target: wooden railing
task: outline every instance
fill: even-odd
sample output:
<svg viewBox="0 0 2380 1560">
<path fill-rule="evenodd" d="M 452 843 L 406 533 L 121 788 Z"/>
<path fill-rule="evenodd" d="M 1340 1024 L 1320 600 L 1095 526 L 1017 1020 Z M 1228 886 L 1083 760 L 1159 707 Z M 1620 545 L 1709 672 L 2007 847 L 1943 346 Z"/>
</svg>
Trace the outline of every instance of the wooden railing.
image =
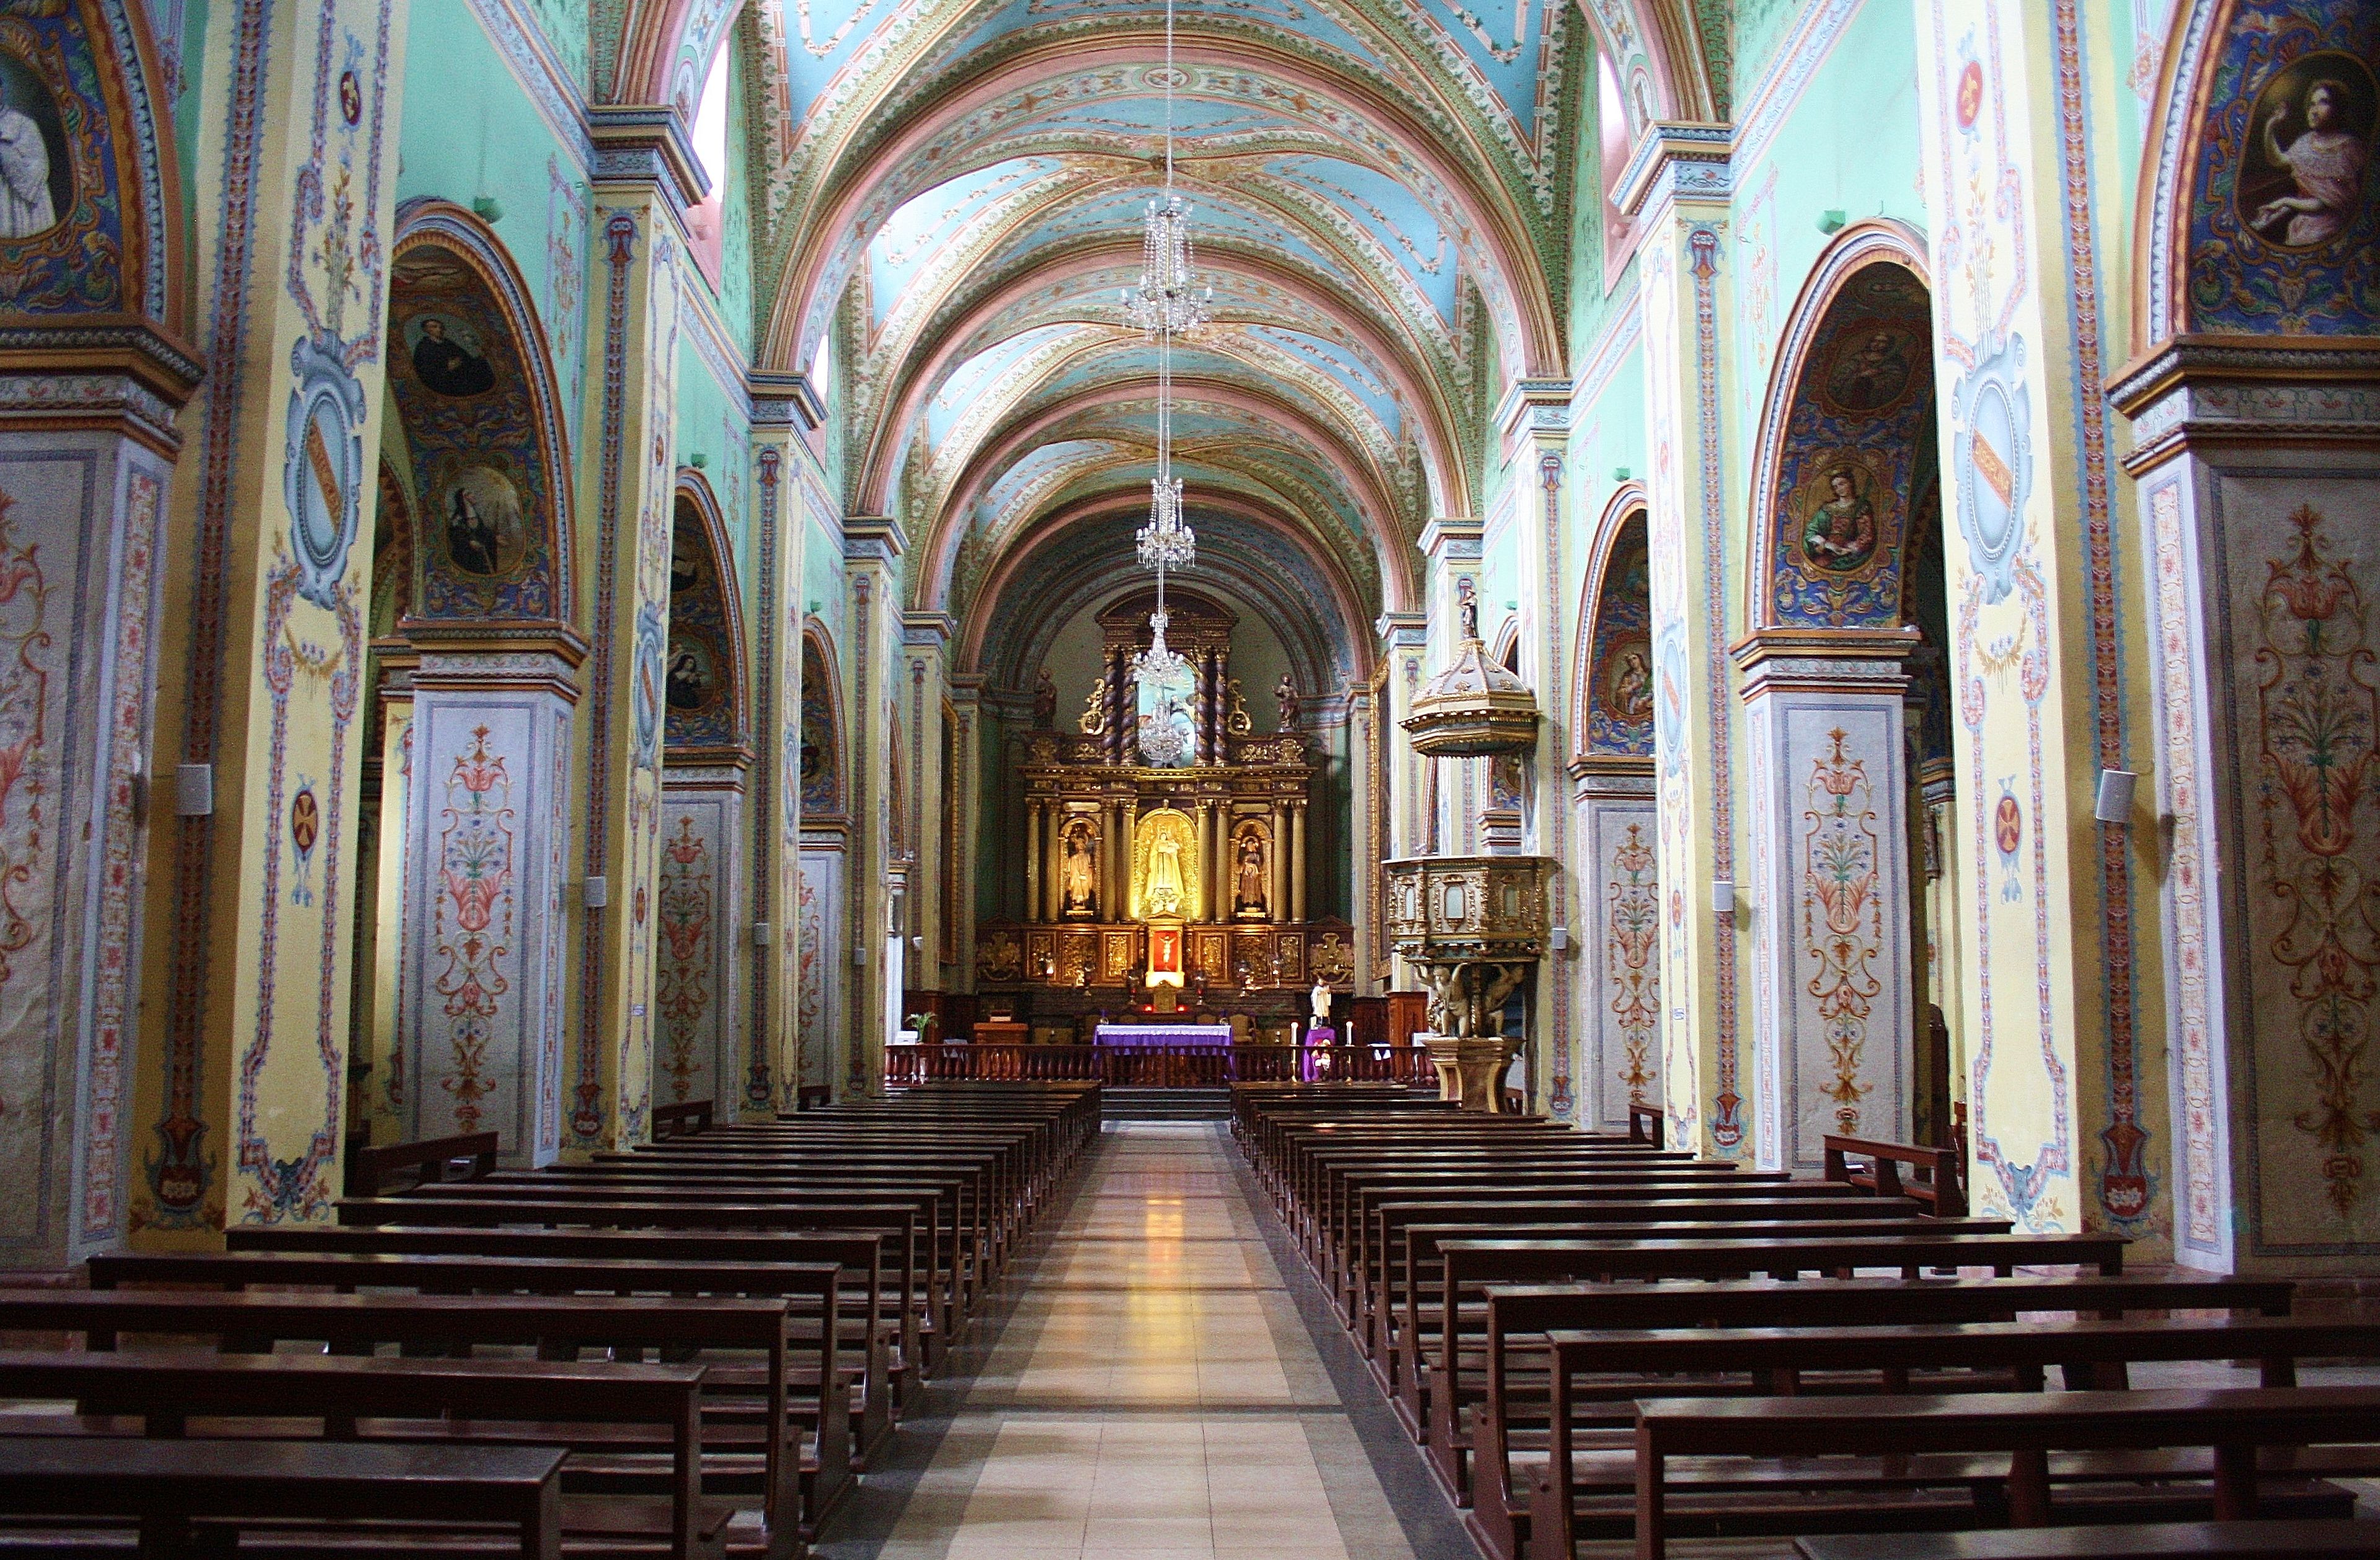
<svg viewBox="0 0 2380 1560">
<path fill-rule="evenodd" d="M 929 1082 L 993 1080 L 1088 1081 L 1121 1086 L 1220 1086 L 1246 1082 L 1339 1081 L 1432 1084 L 1437 1081 L 1426 1051 L 1418 1047 L 1380 1045 L 1315 1047 L 1271 1045 L 1056 1046 L 1002 1044 L 938 1044 L 887 1047 L 886 1083 L 897 1087 Z"/>
<path fill-rule="evenodd" d="M 415 1171 L 419 1184 L 482 1179 L 495 1168 L 500 1148 L 498 1133 L 480 1132 L 366 1148 L 349 1154 L 345 1184 L 348 1196 L 376 1197 L 405 1171 Z"/>
<path fill-rule="evenodd" d="M 1937 1216 L 1964 1216 L 1967 1207 L 1961 1174 L 1961 1155 L 1957 1149 L 1904 1144 L 1828 1133 L 1823 1140 L 1825 1179 L 1867 1189 L 1882 1197 L 1910 1196 L 1928 1204 Z M 1904 1177 L 1900 1170 L 1905 1165 L 1914 1173 Z"/>
</svg>

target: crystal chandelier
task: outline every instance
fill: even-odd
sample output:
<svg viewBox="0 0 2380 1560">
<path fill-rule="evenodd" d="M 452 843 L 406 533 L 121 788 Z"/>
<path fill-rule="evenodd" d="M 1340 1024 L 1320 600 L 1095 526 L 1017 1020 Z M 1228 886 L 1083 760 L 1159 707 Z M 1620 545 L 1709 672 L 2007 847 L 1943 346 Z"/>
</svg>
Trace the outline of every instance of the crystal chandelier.
<svg viewBox="0 0 2380 1560">
<path fill-rule="evenodd" d="M 1160 708 L 1140 732 L 1139 745 L 1145 760 L 1160 768 L 1178 764 L 1187 749 L 1188 737 L 1172 719 L 1174 703 L 1188 688 L 1190 663 L 1167 645 L 1166 578 L 1168 572 L 1196 563 L 1196 540 L 1183 510 L 1183 480 L 1172 474 L 1171 355 L 1173 339 L 1197 329 L 1207 321 L 1213 291 L 1196 285 L 1188 208 L 1173 188 L 1173 0 L 1166 0 L 1164 189 L 1147 208 L 1143 268 L 1138 285 L 1123 291 L 1124 318 L 1156 343 L 1158 354 L 1157 457 L 1149 520 L 1137 533 L 1138 560 L 1157 574 L 1157 607 L 1150 618 L 1152 643 L 1133 663 L 1132 673 L 1140 685 L 1160 695 Z"/>
</svg>

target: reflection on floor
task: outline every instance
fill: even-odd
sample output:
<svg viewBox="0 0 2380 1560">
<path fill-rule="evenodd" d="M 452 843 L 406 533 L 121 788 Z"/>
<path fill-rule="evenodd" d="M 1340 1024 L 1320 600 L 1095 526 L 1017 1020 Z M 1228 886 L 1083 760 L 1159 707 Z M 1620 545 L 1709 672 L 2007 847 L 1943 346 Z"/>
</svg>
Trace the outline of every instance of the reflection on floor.
<svg viewBox="0 0 2380 1560">
<path fill-rule="evenodd" d="M 1222 1129 L 1185 1122 L 1113 1124 L 1072 1206 L 1002 1284 L 1012 1307 L 983 1318 L 951 1371 L 903 1428 L 893 1468 L 874 1474 L 820 1552 L 824 1560 L 1476 1560 L 1476 1554 L 1308 1279 L 1257 1212 Z M 1742 1539 L 1673 1543 L 1679 1560 L 1791 1560 L 1790 1540 Z M 2138 1368 L 2137 1386 L 2256 1385 L 2255 1370 L 2210 1364 Z M 2380 1370 L 2308 1369 L 2305 1382 L 2374 1382 Z M 2380 1488 L 2358 1482 L 2361 1515 L 2380 1516 Z M 1583 1554 L 1627 1555 L 1625 1542 L 1582 1546 Z"/>
<path fill-rule="evenodd" d="M 823 1552 L 832 1560 L 963 1560 L 984 1556 L 1167 1556 L 1172 1560 L 1470 1560 L 1475 1552 L 1366 1383 L 1346 1380 L 1352 1349 L 1328 1366 L 1318 1348 L 1344 1348 L 1328 1330 L 1315 1331 L 1284 1277 L 1244 1188 L 1233 1153 L 1217 1128 L 1203 1123 L 1114 1123 L 1073 1206 L 1005 1288 L 1017 1299 L 1006 1319 L 984 1318 L 971 1383 L 934 1389 L 948 1397 L 904 1430 L 902 1455 L 926 1466 L 868 1480 L 871 1491 Z"/>
</svg>

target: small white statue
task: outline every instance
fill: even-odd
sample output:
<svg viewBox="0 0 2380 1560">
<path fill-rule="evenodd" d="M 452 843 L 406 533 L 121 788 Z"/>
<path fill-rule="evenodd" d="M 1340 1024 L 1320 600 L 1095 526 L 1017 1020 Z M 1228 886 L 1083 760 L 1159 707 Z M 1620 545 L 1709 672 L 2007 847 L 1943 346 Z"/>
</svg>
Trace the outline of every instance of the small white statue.
<svg viewBox="0 0 2380 1560">
<path fill-rule="evenodd" d="M 1318 1029 L 1328 1027 L 1333 993 L 1327 982 L 1318 977 L 1310 992 L 1310 1000 L 1312 1015 L 1312 1027 Z"/>
</svg>

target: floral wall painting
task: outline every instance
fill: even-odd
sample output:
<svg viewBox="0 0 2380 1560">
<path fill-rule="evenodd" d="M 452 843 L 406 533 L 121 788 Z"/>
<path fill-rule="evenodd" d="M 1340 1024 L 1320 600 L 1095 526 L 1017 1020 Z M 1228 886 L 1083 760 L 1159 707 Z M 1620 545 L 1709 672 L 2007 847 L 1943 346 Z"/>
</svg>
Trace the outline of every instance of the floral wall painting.
<svg viewBox="0 0 2380 1560">
<path fill-rule="evenodd" d="M 2380 8 L 2360 0 L 2239 0 L 2200 63 L 2194 108 L 2187 120 L 2191 187 L 2187 201 L 2176 201 L 2183 328 L 2199 332 L 2317 336 L 2368 333 L 2380 317 L 2380 199 L 2374 187 L 2375 139 L 2380 139 Z"/>
<path fill-rule="evenodd" d="M 74 167 L 56 101 L 30 62 L 0 49 L 0 241 L 35 238 L 55 228 L 74 205 Z"/>
</svg>

